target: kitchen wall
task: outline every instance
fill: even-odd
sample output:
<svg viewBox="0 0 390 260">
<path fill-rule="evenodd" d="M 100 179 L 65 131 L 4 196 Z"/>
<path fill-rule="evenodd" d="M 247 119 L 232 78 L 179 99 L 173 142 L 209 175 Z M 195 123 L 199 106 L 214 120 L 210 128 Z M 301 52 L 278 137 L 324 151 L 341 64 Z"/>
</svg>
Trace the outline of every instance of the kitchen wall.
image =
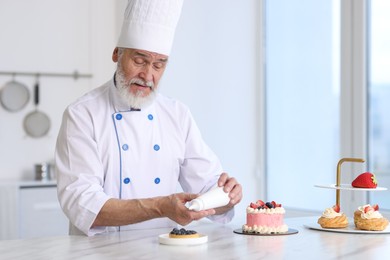
<svg viewBox="0 0 390 260">
<path fill-rule="evenodd" d="M 52 161 L 55 143 L 60 124 L 63 111 L 68 104 L 82 94 L 106 81 L 112 74 L 114 70 L 114 64 L 110 61 L 112 49 L 115 44 L 117 32 L 116 21 L 116 7 L 112 1 L 72 0 L 33 0 L 3 0 L 0 4 L 0 32 L 1 36 L 0 51 L 0 71 L 44 73 L 72 73 L 77 70 L 81 74 L 93 74 L 92 78 L 80 78 L 76 80 L 65 77 L 39 77 L 40 89 L 40 102 L 38 110 L 47 114 L 51 121 L 51 127 L 49 133 L 41 138 L 32 138 L 27 136 L 23 128 L 23 121 L 26 115 L 35 109 L 32 98 L 33 86 L 36 81 L 36 77 L 16 75 L 14 79 L 28 86 L 31 96 L 28 105 L 18 112 L 8 112 L 0 106 L 0 180 L 8 180 L 33 179 L 33 164 Z M 0 86 L 11 80 L 12 76 L 0 75 Z"/>
<path fill-rule="evenodd" d="M 55 142 L 63 111 L 69 103 L 87 91 L 100 85 L 111 77 L 115 67 L 111 60 L 111 53 L 116 42 L 126 1 L 97 0 L 2 0 L 0 4 L 0 31 L 1 35 L 0 62 L 0 71 L 16 71 L 72 73 L 76 70 L 82 73 L 91 73 L 94 77 L 85 79 L 40 77 L 41 91 L 41 102 L 38 109 L 49 115 L 52 125 L 47 136 L 36 139 L 27 136 L 23 129 L 23 120 L 26 114 L 34 109 L 32 101 L 21 111 L 12 113 L 0 108 L 0 181 L 8 180 L 33 179 L 33 164 L 53 160 Z M 259 84 L 257 66 L 258 58 L 260 10 L 258 1 L 252 0 L 241 2 L 233 0 L 186 0 L 178 27 L 169 65 L 160 87 L 161 92 L 179 99 L 189 106 L 207 142 L 219 156 L 227 172 L 235 176 L 244 186 L 244 201 L 240 207 L 244 208 L 249 201 L 257 199 L 261 186 L 256 174 L 259 154 L 257 149 L 258 123 L 259 114 L 257 108 Z M 16 76 L 15 79 L 27 84 L 31 91 L 35 81 L 35 77 Z M 13 77 L 0 75 L 0 87 Z"/>
<path fill-rule="evenodd" d="M 185 0 L 182 15 L 177 29 L 175 42 L 169 65 L 164 80 L 161 91 L 171 96 L 177 97 L 189 106 L 202 132 L 204 138 L 220 158 L 225 169 L 228 173 L 234 176 L 243 184 L 244 194 L 243 202 L 239 206 L 237 212 L 244 212 L 247 204 L 251 201 L 260 198 L 262 185 L 258 165 L 260 157 L 257 143 L 260 131 L 258 127 L 260 113 L 258 109 L 260 81 L 257 64 L 259 61 L 260 5 L 258 0 L 237 1 L 233 0 Z"/>
</svg>

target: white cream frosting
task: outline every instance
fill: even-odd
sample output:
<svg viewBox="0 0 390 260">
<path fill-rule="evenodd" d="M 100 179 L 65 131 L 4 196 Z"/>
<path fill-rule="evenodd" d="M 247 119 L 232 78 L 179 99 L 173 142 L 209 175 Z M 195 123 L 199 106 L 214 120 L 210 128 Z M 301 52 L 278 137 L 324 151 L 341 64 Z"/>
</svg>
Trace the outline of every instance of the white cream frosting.
<svg viewBox="0 0 390 260">
<path fill-rule="evenodd" d="M 333 208 L 326 208 L 324 212 L 322 213 L 322 217 L 327 218 L 334 218 L 339 216 L 343 216 L 342 215 L 341 211 L 340 213 L 337 213 L 336 210 L 335 212 Z"/>
<path fill-rule="evenodd" d="M 370 204 L 368 204 L 358 207 L 358 210 L 362 212 L 361 217 L 363 219 L 372 219 L 383 218 L 383 217 L 379 211 L 375 211 L 373 208 L 365 213 L 364 210 L 365 207 L 371 207 Z"/>
<path fill-rule="evenodd" d="M 358 210 L 364 213 L 364 208 L 368 206 L 370 206 L 370 204 L 368 204 L 358 207 Z"/>
<path fill-rule="evenodd" d="M 269 208 L 259 209 L 255 209 L 251 207 L 247 207 L 246 212 L 248 213 L 255 214 L 259 213 L 264 214 L 285 214 L 285 209 L 283 207 Z"/>
<path fill-rule="evenodd" d="M 373 219 L 382 218 L 383 216 L 377 211 L 368 211 L 367 213 L 363 213 L 361 214 L 361 218 L 366 219 Z"/>
<path fill-rule="evenodd" d="M 253 233 L 267 234 L 276 233 L 284 233 L 288 231 L 288 227 L 285 223 L 284 225 L 276 227 L 262 226 L 257 226 L 255 225 L 251 227 L 244 224 L 242 228 L 244 232 Z"/>
</svg>

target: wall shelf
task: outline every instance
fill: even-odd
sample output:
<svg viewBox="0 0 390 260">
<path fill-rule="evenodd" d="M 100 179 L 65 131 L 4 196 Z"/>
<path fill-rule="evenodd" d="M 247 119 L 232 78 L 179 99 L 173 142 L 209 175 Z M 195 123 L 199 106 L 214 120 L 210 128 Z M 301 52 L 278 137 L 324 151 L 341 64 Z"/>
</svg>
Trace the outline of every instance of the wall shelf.
<svg viewBox="0 0 390 260">
<path fill-rule="evenodd" d="M 72 73 L 60 73 L 40 72 L 28 72 L 8 71 L 0 71 L 0 75 L 18 76 L 25 76 L 44 77 L 71 77 L 75 80 L 79 79 L 80 78 L 91 78 L 92 76 L 92 74 L 85 74 L 79 73 L 77 70 Z"/>
</svg>

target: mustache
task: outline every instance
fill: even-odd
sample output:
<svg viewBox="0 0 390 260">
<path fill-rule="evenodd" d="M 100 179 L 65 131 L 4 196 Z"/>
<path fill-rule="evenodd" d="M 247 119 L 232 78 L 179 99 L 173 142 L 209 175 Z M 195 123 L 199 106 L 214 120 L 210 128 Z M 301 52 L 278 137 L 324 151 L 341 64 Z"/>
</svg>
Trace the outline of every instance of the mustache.
<svg viewBox="0 0 390 260">
<path fill-rule="evenodd" d="M 147 87 L 154 89 L 154 83 L 151 81 L 145 81 L 139 78 L 133 78 L 128 81 L 128 85 L 135 84 L 136 84 Z"/>
</svg>

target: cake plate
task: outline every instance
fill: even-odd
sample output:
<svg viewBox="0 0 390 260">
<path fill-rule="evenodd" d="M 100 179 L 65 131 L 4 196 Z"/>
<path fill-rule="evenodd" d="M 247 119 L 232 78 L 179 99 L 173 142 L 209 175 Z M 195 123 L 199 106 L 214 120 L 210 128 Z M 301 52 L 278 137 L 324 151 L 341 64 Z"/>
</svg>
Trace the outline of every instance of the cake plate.
<svg viewBox="0 0 390 260">
<path fill-rule="evenodd" d="M 390 234 L 390 228 L 389 226 L 385 229 L 382 231 L 376 231 L 360 230 L 356 229 L 354 224 L 351 224 L 347 226 L 349 227 L 337 229 L 323 228 L 317 223 L 311 223 L 309 224 L 305 224 L 304 227 L 315 230 L 322 231 L 332 232 L 341 233 L 345 233 L 364 234 Z M 348 221 L 350 222 L 348 223 L 353 223 L 353 219 Z"/>
<path fill-rule="evenodd" d="M 159 242 L 160 244 L 177 246 L 181 246 L 198 245 L 202 244 L 207 243 L 208 239 L 208 237 L 207 235 L 199 234 L 201 235 L 197 238 L 171 238 L 169 237 L 169 233 L 165 234 L 159 235 Z"/>
<path fill-rule="evenodd" d="M 362 163 L 366 161 L 360 158 L 343 158 L 341 159 L 340 159 L 337 165 L 336 182 L 336 184 L 318 185 L 313 185 L 316 187 L 322 188 L 335 189 L 336 191 L 336 205 L 340 205 L 340 190 L 362 191 L 384 191 L 388 189 L 384 187 L 368 188 L 356 188 L 349 184 L 341 184 L 341 167 L 342 163 L 347 162 L 358 162 Z"/>
<path fill-rule="evenodd" d="M 289 228 L 287 232 L 283 233 L 273 233 L 269 234 L 251 233 L 242 232 L 244 231 L 241 229 L 235 229 L 233 232 L 237 234 L 245 235 L 258 236 L 275 236 L 288 235 L 297 234 L 298 232 L 298 230 L 293 229 Z"/>
<path fill-rule="evenodd" d="M 336 189 L 336 205 L 340 206 L 340 190 L 363 191 L 384 191 L 388 189 L 384 187 L 368 188 L 356 188 L 349 184 L 340 184 L 341 174 L 341 167 L 342 163 L 347 162 L 358 162 L 362 163 L 366 161 L 360 158 L 343 158 L 338 161 L 337 167 L 336 184 L 322 185 L 314 185 L 315 187 L 332 189 Z M 386 234 L 390 233 L 390 229 L 389 225 L 384 231 L 371 231 L 359 230 L 355 229 L 354 225 L 351 225 L 346 228 L 342 229 L 333 229 L 323 228 L 316 223 L 315 224 L 303 225 L 307 228 L 315 230 L 332 232 L 345 233 L 350 233 L 381 234 L 385 233 Z"/>
<path fill-rule="evenodd" d="M 326 184 L 324 185 L 314 185 L 314 186 L 319 188 L 336 189 L 344 190 L 361 191 L 384 191 L 388 189 L 385 187 L 367 188 L 356 188 L 354 187 L 350 184 L 340 184 L 338 187 L 337 184 Z"/>
</svg>

